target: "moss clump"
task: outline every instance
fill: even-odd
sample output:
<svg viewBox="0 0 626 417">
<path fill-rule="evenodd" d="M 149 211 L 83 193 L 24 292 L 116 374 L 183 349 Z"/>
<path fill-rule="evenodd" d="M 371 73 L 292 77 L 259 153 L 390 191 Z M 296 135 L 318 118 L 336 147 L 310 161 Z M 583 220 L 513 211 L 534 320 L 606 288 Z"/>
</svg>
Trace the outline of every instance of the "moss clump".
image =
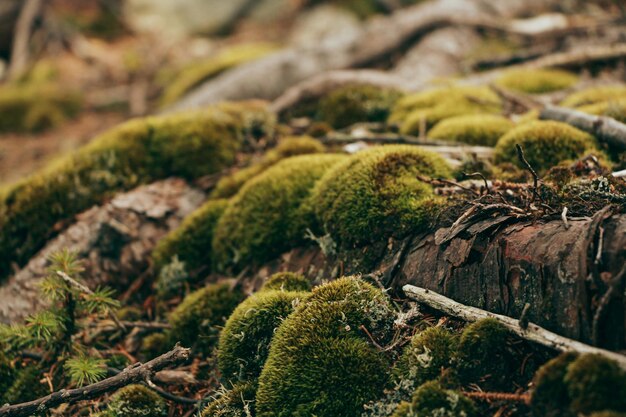
<svg viewBox="0 0 626 417">
<path fill-rule="evenodd" d="M 308 293 L 304 292 L 273 290 L 264 290 L 253 295 L 240 304 L 229 318 L 219 338 L 218 363 L 220 372 L 223 378 L 230 381 L 245 381 L 258 378 L 268 355 L 270 345 L 275 331 L 280 325 L 293 311 L 295 307 L 308 297 Z"/>
<path fill-rule="evenodd" d="M 311 291 L 311 284 L 310 280 L 303 276 L 303 275 L 291 272 L 281 272 L 272 275 L 268 279 L 262 286 L 261 291 L 277 290 L 282 291 Z"/>
<path fill-rule="evenodd" d="M 202 413 L 200 417 L 249 417 L 255 415 L 255 410 L 254 403 L 257 386 L 255 381 L 236 383 L 229 391 L 225 389 L 219 392 L 215 399 L 209 403 Z"/>
<path fill-rule="evenodd" d="M 599 412 L 595 412 L 589 415 L 589 417 L 626 417 L 626 413 L 623 413 L 611 411 L 603 411 Z"/>
<path fill-rule="evenodd" d="M 502 116 L 486 114 L 458 116 L 443 120 L 435 125 L 429 132 L 429 137 L 433 139 L 448 140 L 455 142 L 459 142 L 476 145 L 491 146 L 495 146 L 499 138 L 513 128 L 513 123 L 508 119 Z"/>
<path fill-rule="evenodd" d="M 6 356 L 2 353 L 0 353 L 0 404 L 6 403 L 5 396 L 6 391 L 10 388 L 13 383 L 15 375 L 15 370 Z"/>
<path fill-rule="evenodd" d="M 265 106 L 255 102 L 234 104 L 227 103 L 199 111 L 190 111 L 180 114 L 132 120 L 103 134 L 74 154 L 57 161 L 25 180 L 0 190 L 0 262 L 0 279 L 10 273 L 10 262 L 22 265 L 56 232 L 54 226 L 60 222 L 69 220 L 75 215 L 119 191 L 169 176 L 181 176 L 189 179 L 217 172 L 232 164 L 245 135 L 258 133 L 259 128 L 271 128 L 273 117 L 265 110 Z"/>
<path fill-rule="evenodd" d="M 431 327 L 413 336 L 411 340 L 410 344 L 406 346 L 402 355 L 395 367 L 394 372 L 397 379 L 410 379 L 417 386 L 428 381 L 438 379 L 446 369 L 450 369 L 453 365 L 453 360 L 456 355 L 458 341 L 458 337 L 453 333 L 446 329 L 441 327 Z"/>
<path fill-rule="evenodd" d="M 530 94 L 542 94 L 569 88 L 578 82 L 578 77 L 574 74 L 562 70 L 546 69 L 521 69 L 519 70 L 509 70 L 496 80 L 497 85 L 504 88 Z"/>
<path fill-rule="evenodd" d="M 211 198 L 229 198 L 236 194 L 243 185 L 249 180 L 283 159 L 294 156 L 308 154 L 323 153 L 325 149 L 324 145 L 312 138 L 305 136 L 300 137 L 288 137 L 280 141 L 275 148 L 268 151 L 259 162 L 220 179 L 215 188 L 211 194 Z"/>
<path fill-rule="evenodd" d="M 480 381 L 482 386 L 501 390 L 510 380 L 511 357 L 507 349 L 506 343 L 509 333 L 507 329 L 495 319 L 484 319 L 471 324 L 465 328 L 460 338 L 456 360 L 459 377 L 462 383 L 475 383 Z"/>
<path fill-rule="evenodd" d="M 163 417 L 167 416 L 168 408 L 166 402 L 157 394 L 143 385 L 135 384 L 129 385 L 115 392 L 111 397 L 108 406 L 108 414 L 112 416 L 137 417 Z"/>
<path fill-rule="evenodd" d="M 222 268 L 231 265 L 236 269 L 247 263 L 261 263 L 269 260 L 303 241 L 306 227 L 301 216 L 300 206 L 309 194 L 315 183 L 327 170 L 346 157 L 342 155 L 330 154 L 315 156 L 304 155 L 285 159 L 247 183 L 231 201 L 219 221 L 214 232 L 213 247 L 215 258 Z"/>
<path fill-rule="evenodd" d="M 194 346 L 194 352 L 206 356 L 210 354 L 212 349 L 218 341 L 219 328 L 221 328 L 243 298 L 241 291 L 232 288 L 229 282 L 209 285 L 188 295 L 179 306 L 174 309 L 168 318 L 172 327 L 168 335 L 171 344 L 178 342 L 187 347 Z"/>
<path fill-rule="evenodd" d="M 435 196 L 431 186 L 416 179 L 418 175 L 445 177 L 450 177 L 450 172 L 444 160 L 438 155 L 409 146 L 394 145 L 377 147 L 358 153 L 329 171 L 315 187 L 307 204 L 315 214 L 321 226 L 338 242 L 345 245 L 355 245 L 368 243 L 375 239 L 383 240 L 388 236 L 401 236 L 427 226 L 441 204 L 441 200 Z"/>
<path fill-rule="evenodd" d="M 317 115 L 317 119 L 328 123 L 335 128 L 343 128 L 359 122 L 382 122 L 386 121 L 395 103 L 404 95 L 397 90 L 380 88 L 367 85 L 350 85 L 338 89 L 330 93 L 320 101 Z"/>
<path fill-rule="evenodd" d="M 405 134 L 420 134 L 423 126 L 428 130 L 442 120 L 452 117 L 471 114 L 499 113 L 501 109 L 501 100 L 493 91 L 486 87 L 466 87 L 453 86 L 432 89 L 406 96 L 397 102 L 388 120 L 391 123 L 399 124 L 401 132 Z"/>
<path fill-rule="evenodd" d="M 575 414 L 586 414 L 596 411 L 608 410 L 626 412 L 626 374 L 615 362 L 596 354 L 581 355 L 567 367 L 567 371 L 563 380 L 566 385 L 571 402 L 570 407 Z"/>
<path fill-rule="evenodd" d="M 172 341 L 170 339 L 169 334 L 163 333 L 154 333 L 142 338 L 141 345 L 141 352 L 143 356 L 149 360 L 157 357 L 166 352 L 173 347 Z"/>
<path fill-rule="evenodd" d="M 276 50 L 275 46 L 268 44 L 258 43 L 256 44 L 249 44 L 237 45 L 226 49 L 213 56 L 199 62 L 194 63 L 185 67 L 174 79 L 169 81 L 167 87 L 164 91 L 161 100 L 161 105 L 166 106 L 174 103 L 186 93 L 203 82 L 212 78 L 229 69 L 237 66 L 263 57 Z"/>
<path fill-rule="evenodd" d="M 80 94 L 48 84 L 35 83 L 23 84 L 18 83 L 0 87 L 0 132 L 6 132 L 10 131 L 23 132 L 39 131 L 57 126 L 67 119 L 75 116 L 79 111 L 82 105 L 82 99 Z"/>
<path fill-rule="evenodd" d="M 573 93 L 565 98 L 560 104 L 561 106 L 568 107 L 577 107 L 590 105 L 602 102 L 606 102 L 613 101 L 617 99 L 626 98 L 626 85 L 612 85 L 608 86 L 603 86 L 587 88 Z"/>
<path fill-rule="evenodd" d="M 16 404 L 31 401 L 49 394 L 50 392 L 47 384 L 41 382 L 43 376 L 42 371 L 38 366 L 32 365 L 27 365 L 25 367 L 15 371 L 12 384 L 10 386 L 4 393 L 2 397 L 3 403 Z"/>
<path fill-rule="evenodd" d="M 534 387 L 532 392 L 530 405 L 534 415 L 538 416 L 553 417 L 569 417 L 574 415 L 569 410 L 569 405 L 571 400 L 566 386 L 563 382 L 568 366 L 577 359 L 578 355 L 570 352 L 562 354 L 544 364 L 537 372 L 533 380 Z"/>
<path fill-rule="evenodd" d="M 451 417 L 472 417 L 478 415 L 475 407 L 473 401 L 456 391 L 443 389 L 439 383 L 432 381 L 420 386 L 413 395 L 412 402 L 408 403 L 404 402 L 399 405 L 393 417 L 420 417 L 424 416 Z"/>
<path fill-rule="evenodd" d="M 623 123 L 626 123 L 626 97 L 609 101 L 600 102 L 593 104 L 582 106 L 577 109 L 580 111 L 594 115 L 601 116 L 607 116 L 615 119 Z"/>
<path fill-rule="evenodd" d="M 184 262 L 186 271 L 192 271 L 202 267 L 212 265 L 212 259 L 211 244 L 215 227 L 219 219 L 223 213 L 228 203 L 226 199 L 210 200 L 190 215 L 186 217 L 179 227 L 171 232 L 164 238 L 159 241 L 152 254 L 155 266 L 159 269 L 170 262 L 174 256 L 178 256 L 179 261 Z"/>
<path fill-rule="evenodd" d="M 526 123 L 513 129 L 502 137 L 498 142 L 495 149 L 495 159 L 497 163 L 508 162 L 512 163 L 519 167 L 524 167 L 517 157 L 516 143 L 523 148 L 525 158 L 536 171 L 541 174 L 563 161 L 576 159 L 588 152 L 598 153 L 595 140 L 592 136 L 564 123 L 553 121 L 536 121 Z"/>
<path fill-rule="evenodd" d="M 278 329 L 272 341 L 268 358 L 261 374 L 256 400 L 257 416 L 262 417 L 313 416 L 311 415 L 354 417 L 361 415 L 365 403 L 376 398 L 388 381 L 388 362 L 369 342 L 361 326 L 367 328 L 381 344 L 388 341 L 391 333 L 394 314 L 385 295 L 379 290 L 361 280 L 353 278 L 342 278 L 315 288 L 311 297 L 291 314 Z"/>
</svg>

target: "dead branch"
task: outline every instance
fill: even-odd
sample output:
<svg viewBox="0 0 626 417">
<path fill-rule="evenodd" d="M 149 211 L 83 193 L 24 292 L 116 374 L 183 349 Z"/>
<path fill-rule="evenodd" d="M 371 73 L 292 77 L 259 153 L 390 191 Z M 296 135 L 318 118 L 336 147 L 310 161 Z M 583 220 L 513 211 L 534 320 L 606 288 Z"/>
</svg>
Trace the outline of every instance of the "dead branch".
<svg viewBox="0 0 626 417">
<path fill-rule="evenodd" d="M 9 79 L 15 79 L 21 75 L 26 69 L 29 59 L 29 46 L 31 34 L 31 29 L 35 20 L 39 14 L 42 4 L 42 0 L 26 0 L 20 13 L 15 27 L 13 43 L 11 53 L 11 58 L 8 71 Z"/>
<path fill-rule="evenodd" d="M 626 150 L 626 125 L 614 119 L 607 116 L 596 116 L 575 110 L 558 106 L 546 105 L 540 113 L 540 118 L 546 120 L 554 120 L 564 122 L 593 135 L 601 141 L 621 150 Z M 626 53 L 626 44 L 625 46 L 625 55 Z"/>
<path fill-rule="evenodd" d="M 626 356 L 621 354 L 598 348 L 564 337 L 549 331 L 533 323 L 529 323 L 526 329 L 519 325 L 519 321 L 512 318 L 462 304 L 429 290 L 411 285 L 404 285 L 403 290 L 408 297 L 420 303 L 442 312 L 462 319 L 469 322 L 473 322 L 488 318 L 496 319 L 509 330 L 520 338 L 554 349 L 560 351 L 572 351 L 584 354 L 599 354 L 618 363 L 622 368 L 626 369 Z"/>
<path fill-rule="evenodd" d="M 533 178 L 533 195 L 532 199 L 530 203 L 532 204 L 535 200 L 538 195 L 538 186 L 539 178 L 537 173 L 526 159 L 522 147 L 518 144 L 516 144 L 517 156 L 520 161 L 526 168 L 531 174 Z"/>
<path fill-rule="evenodd" d="M 28 416 L 42 413 L 51 408 L 65 403 L 72 404 L 80 401 L 92 399 L 130 384 L 149 380 L 157 372 L 165 368 L 185 362 L 190 357 L 190 349 L 181 347 L 177 344 L 174 349 L 144 364 L 136 364 L 124 370 L 117 375 L 85 387 L 67 390 L 61 390 L 39 399 L 25 403 L 0 407 L 0 416 L 15 417 Z"/>
</svg>

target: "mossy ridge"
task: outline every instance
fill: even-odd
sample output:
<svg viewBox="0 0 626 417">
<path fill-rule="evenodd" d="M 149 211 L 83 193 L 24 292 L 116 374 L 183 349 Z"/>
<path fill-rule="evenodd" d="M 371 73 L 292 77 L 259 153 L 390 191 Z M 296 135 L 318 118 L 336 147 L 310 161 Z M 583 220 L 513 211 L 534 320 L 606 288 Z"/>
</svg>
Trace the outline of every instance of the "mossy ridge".
<svg viewBox="0 0 626 417">
<path fill-rule="evenodd" d="M 360 416 L 364 404 L 378 396 L 388 381 L 388 363 L 385 357 L 368 344 L 366 335 L 359 328 L 364 325 L 383 344 L 390 336 L 394 315 L 386 296 L 379 290 L 359 279 L 346 277 L 315 288 L 311 297 L 291 314 L 278 329 L 270 347 L 270 354 L 261 374 L 256 400 L 257 417 L 312 416 Z"/>
<path fill-rule="evenodd" d="M 286 291 L 302 291 L 306 292 L 310 291 L 312 286 L 310 280 L 301 274 L 290 272 L 280 272 L 274 274 L 268 278 L 259 291 L 269 291 L 273 290 Z"/>
<path fill-rule="evenodd" d="M 103 416 L 110 417 L 167 417 L 168 409 L 167 403 L 156 393 L 143 385 L 136 384 L 132 384 L 118 390 L 110 398 L 107 410 L 106 409 Z"/>
<path fill-rule="evenodd" d="M 337 89 L 328 94 L 320 100 L 316 118 L 329 124 L 333 127 L 338 129 L 347 127 L 358 122 L 385 122 L 395 104 L 404 94 L 398 90 L 387 88 L 382 88 L 369 85 L 348 85 Z"/>
<path fill-rule="evenodd" d="M 281 140 L 276 147 L 268 151 L 259 162 L 238 171 L 219 180 L 215 188 L 211 193 L 210 197 L 214 199 L 221 198 L 228 198 L 234 196 L 246 182 L 275 164 L 281 160 L 290 157 L 300 155 L 322 153 L 326 150 L 325 146 L 318 141 L 308 136 L 301 136 L 299 137 L 287 137 Z"/>
<path fill-rule="evenodd" d="M 532 167 L 541 175 L 549 169 L 563 161 L 574 160 L 590 152 L 598 154 L 596 140 L 590 135 L 564 123 L 553 121 L 532 121 L 516 127 L 500 138 L 495 148 L 495 159 L 497 163 L 508 162 L 519 167 L 523 167 L 517 155 L 516 144 L 520 145 L 523 149 L 525 157 Z"/>
<path fill-rule="evenodd" d="M 602 102 L 609 102 L 617 99 L 626 98 L 626 85 L 620 84 L 615 85 L 597 86 L 584 89 L 573 93 L 567 96 L 560 104 L 560 106 L 577 108 L 583 106 L 591 105 Z"/>
<path fill-rule="evenodd" d="M 245 135 L 254 134 L 260 128 L 271 128 L 274 117 L 265 110 L 265 105 L 257 102 L 225 103 L 205 110 L 188 112 L 181 114 L 132 120 L 104 133 L 73 155 L 57 160 L 35 174 L 13 185 L 0 188 L 0 228 L 4 231 L 0 236 L 0 277 L 6 276 L 10 271 L 9 263 L 14 262 L 21 266 L 55 233 L 52 227 L 59 222 L 66 220 L 119 191 L 172 175 L 178 175 L 189 179 L 221 170 L 232 163 Z"/>
<path fill-rule="evenodd" d="M 228 319 L 225 326 L 220 335 L 218 353 L 218 368 L 223 378 L 228 381 L 248 381 L 258 378 L 268 355 L 270 345 L 276 329 L 294 310 L 300 303 L 306 300 L 309 294 L 305 292 L 270 290 L 266 289 L 251 296 L 240 304 Z"/>
<path fill-rule="evenodd" d="M 327 154 L 313 156 L 309 155 L 297 156 L 285 159 L 258 176 L 249 181 L 230 202 L 216 227 L 213 240 L 213 251 L 218 267 L 225 268 L 231 265 L 235 270 L 246 264 L 253 263 L 258 264 L 267 261 L 304 241 L 306 225 L 301 216 L 300 205 L 309 194 L 315 183 L 327 170 L 345 158 L 345 155 Z"/>
<path fill-rule="evenodd" d="M 578 82 L 578 76 L 572 73 L 566 71 L 553 69 L 516 69 L 506 71 L 494 82 L 500 87 L 520 92 L 532 94 L 539 94 L 552 92 L 565 89 L 571 87 Z"/>
<path fill-rule="evenodd" d="M 219 392 L 215 399 L 208 404 L 202 412 L 201 417 L 248 417 L 255 415 L 255 396 L 257 388 L 257 381 L 249 381 L 234 384 L 231 389 L 223 389 Z"/>
<path fill-rule="evenodd" d="M 499 138 L 513 128 L 514 124 L 508 119 L 502 116 L 490 114 L 473 114 L 453 117 L 445 119 L 436 124 L 429 132 L 429 137 L 433 139 L 447 140 L 455 142 L 460 142 L 474 145 L 491 146 L 495 146 Z"/>
<path fill-rule="evenodd" d="M 315 214 L 320 227 L 328 233 L 341 245 L 348 246 L 370 243 L 374 239 L 385 239 L 389 236 L 401 237 L 411 232 L 427 227 L 443 200 L 435 196 L 431 186 L 418 180 L 417 175 L 441 177 L 450 177 L 450 171 L 444 160 L 436 154 L 406 145 L 391 145 L 377 147 L 357 153 L 344 162 L 329 170 L 316 186 L 306 204 L 306 208 Z"/>
<path fill-rule="evenodd" d="M 167 86 L 162 95 L 161 102 L 161 106 L 165 107 L 174 103 L 186 93 L 203 82 L 214 77 L 227 70 L 237 66 L 263 57 L 276 50 L 277 46 L 267 43 L 252 43 L 232 46 L 221 51 L 215 55 L 201 61 L 189 64 L 178 73 L 173 80 L 169 81 Z"/>
</svg>

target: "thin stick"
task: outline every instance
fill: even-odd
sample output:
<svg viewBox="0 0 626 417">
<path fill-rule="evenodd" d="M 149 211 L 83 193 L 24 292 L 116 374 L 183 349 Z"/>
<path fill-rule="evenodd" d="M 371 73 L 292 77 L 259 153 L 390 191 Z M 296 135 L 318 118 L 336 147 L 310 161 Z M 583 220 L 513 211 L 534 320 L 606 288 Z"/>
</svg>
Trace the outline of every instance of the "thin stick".
<svg viewBox="0 0 626 417">
<path fill-rule="evenodd" d="M 516 335 L 526 340 L 560 351 L 574 351 L 580 353 L 599 354 L 618 363 L 621 368 L 626 369 L 626 356 L 621 354 L 598 348 L 564 337 L 549 331 L 533 323 L 529 323 L 526 329 L 521 327 L 518 320 L 505 316 L 489 312 L 475 307 L 464 305 L 446 297 L 429 290 L 411 285 L 404 285 L 403 290 L 408 297 L 418 302 L 452 316 L 457 317 L 469 322 L 473 322 L 488 318 L 496 319 L 509 330 Z"/>
<path fill-rule="evenodd" d="M 463 175 L 467 177 L 479 177 L 483 180 L 486 190 L 487 194 L 490 194 L 490 188 L 488 182 L 486 178 L 483 174 L 479 172 L 469 173 L 463 172 Z"/>
<path fill-rule="evenodd" d="M 520 161 L 527 169 L 531 174 L 533 178 L 533 184 L 534 182 L 533 191 L 533 197 L 530 203 L 533 203 L 538 195 L 538 184 L 539 178 L 536 172 L 526 159 L 521 145 L 516 144 L 517 154 Z"/>
</svg>

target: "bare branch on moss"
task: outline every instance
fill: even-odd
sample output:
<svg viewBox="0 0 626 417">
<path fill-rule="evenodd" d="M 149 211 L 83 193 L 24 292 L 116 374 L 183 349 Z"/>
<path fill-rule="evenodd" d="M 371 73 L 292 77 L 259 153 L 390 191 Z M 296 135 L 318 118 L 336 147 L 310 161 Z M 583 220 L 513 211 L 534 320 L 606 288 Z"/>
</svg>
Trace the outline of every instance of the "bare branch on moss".
<svg viewBox="0 0 626 417">
<path fill-rule="evenodd" d="M 177 344 L 172 350 L 144 364 L 138 363 L 122 371 L 117 375 L 85 387 L 67 390 L 61 390 L 39 399 L 25 403 L 0 407 L 0 417 L 19 417 L 42 413 L 51 408 L 64 403 L 72 404 L 80 401 L 92 399 L 130 384 L 148 380 L 157 372 L 165 368 L 185 362 L 190 357 L 190 349 L 184 348 Z"/>
<path fill-rule="evenodd" d="M 626 125 L 614 119 L 607 116 L 596 116 L 575 110 L 556 106 L 546 105 L 540 113 L 540 119 L 554 120 L 566 123 L 595 136 L 601 141 L 606 143 L 620 150 L 626 150 Z"/>
<path fill-rule="evenodd" d="M 594 347 L 559 335 L 549 331 L 533 323 L 528 323 L 526 330 L 521 326 L 518 320 L 459 303 L 451 299 L 426 289 L 411 285 L 404 285 L 403 290 L 408 297 L 420 303 L 449 315 L 471 322 L 489 318 L 496 319 L 511 332 L 521 338 L 559 351 L 572 351 L 585 354 L 598 354 L 618 363 L 621 368 L 626 369 L 626 356 L 618 353 Z"/>
</svg>

